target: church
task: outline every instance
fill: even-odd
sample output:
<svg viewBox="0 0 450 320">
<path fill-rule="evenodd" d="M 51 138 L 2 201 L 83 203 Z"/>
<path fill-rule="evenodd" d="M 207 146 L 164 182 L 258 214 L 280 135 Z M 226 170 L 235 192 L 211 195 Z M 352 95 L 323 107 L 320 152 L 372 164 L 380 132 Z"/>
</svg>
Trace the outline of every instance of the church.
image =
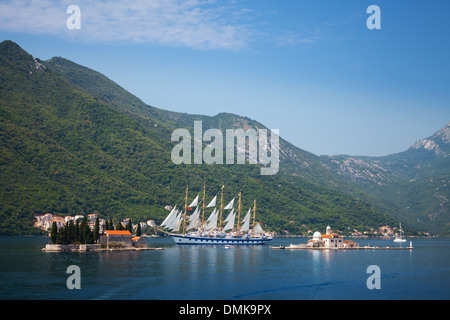
<svg viewBox="0 0 450 320">
<path fill-rule="evenodd" d="M 317 231 L 313 234 L 313 238 L 309 240 L 307 245 L 311 247 L 337 248 L 344 247 L 345 245 L 342 237 L 337 234 L 332 232 L 332 231 L 329 225 L 326 229 L 326 234 L 324 235 Z"/>
</svg>

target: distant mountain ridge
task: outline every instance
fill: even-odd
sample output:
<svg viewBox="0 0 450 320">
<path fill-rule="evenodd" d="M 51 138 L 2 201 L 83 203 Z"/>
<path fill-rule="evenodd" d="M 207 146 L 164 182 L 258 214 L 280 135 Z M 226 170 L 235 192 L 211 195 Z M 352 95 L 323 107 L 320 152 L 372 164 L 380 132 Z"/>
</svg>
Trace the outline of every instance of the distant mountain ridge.
<svg viewBox="0 0 450 320">
<path fill-rule="evenodd" d="M 181 201 L 188 183 L 192 194 L 200 192 L 206 182 L 208 198 L 222 186 L 226 185 L 226 196 L 231 197 L 242 189 L 246 202 L 257 199 L 261 220 L 273 230 L 298 233 L 332 224 L 336 230 L 368 229 L 387 224 L 396 226 L 400 217 L 406 228 L 446 233 L 448 229 L 448 194 L 437 190 L 424 193 L 423 201 L 410 201 L 412 197 L 399 191 L 420 175 L 413 172 L 418 165 L 427 170 L 419 170 L 426 178 L 437 175 L 431 167 L 439 168 L 441 177 L 448 176 L 448 168 L 438 163 L 450 158 L 436 155 L 436 149 L 413 148 L 397 155 L 379 158 L 342 156 L 320 157 L 299 148 L 280 138 L 280 172 L 274 177 L 260 177 L 258 166 L 242 165 L 193 165 L 175 166 L 170 160 L 170 152 L 174 144 L 170 140 L 171 133 L 178 128 L 192 129 L 195 121 L 201 120 L 204 128 L 268 128 L 254 120 L 223 112 L 213 117 L 168 111 L 147 105 L 100 73 L 60 57 L 44 61 L 34 58 L 12 41 L 0 42 L 0 190 L 0 233 L 18 233 L 29 232 L 33 213 L 48 212 L 61 214 L 90 213 L 97 209 L 104 217 L 155 218 L 158 222 L 166 215 L 163 206 Z M 445 138 L 447 131 L 442 132 L 432 139 L 442 152 L 448 152 Z M 431 196 L 434 206 L 424 205 Z M 401 195 L 402 199 L 395 199 L 395 194 Z"/>
<path fill-rule="evenodd" d="M 372 196 L 371 203 L 376 203 L 387 211 L 391 211 L 393 215 L 420 230 L 427 229 L 445 234 L 450 233 L 450 122 L 430 137 L 420 140 L 411 145 L 409 149 L 399 153 L 381 157 L 326 156 L 321 157 L 322 161 L 328 165 L 331 171 L 340 176 Z"/>
<path fill-rule="evenodd" d="M 434 152 L 437 157 L 443 157 L 445 158 L 450 156 L 450 121 L 444 127 L 429 138 L 420 140 L 411 145 L 409 149 L 414 149 L 418 150 L 423 149 Z"/>
</svg>

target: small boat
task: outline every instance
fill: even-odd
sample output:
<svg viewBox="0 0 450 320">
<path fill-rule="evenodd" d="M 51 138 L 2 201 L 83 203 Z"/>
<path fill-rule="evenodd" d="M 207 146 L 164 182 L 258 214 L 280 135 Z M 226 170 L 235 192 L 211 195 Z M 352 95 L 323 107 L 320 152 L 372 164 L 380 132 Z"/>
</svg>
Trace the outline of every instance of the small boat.
<svg viewBox="0 0 450 320">
<path fill-rule="evenodd" d="M 404 238 L 404 233 L 402 229 L 401 222 L 400 223 L 399 235 L 395 237 L 394 242 L 401 242 L 399 243 L 405 242 L 407 241 L 405 237 Z"/>
</svg>

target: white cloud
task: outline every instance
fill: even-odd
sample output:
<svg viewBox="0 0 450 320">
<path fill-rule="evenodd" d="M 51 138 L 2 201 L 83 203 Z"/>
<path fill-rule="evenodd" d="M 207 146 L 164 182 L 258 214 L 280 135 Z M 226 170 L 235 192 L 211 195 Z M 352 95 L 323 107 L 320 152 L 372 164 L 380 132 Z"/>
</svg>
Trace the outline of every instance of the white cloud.
<svg viewBox="0 0 450 320">
<path fill-rule="evenodd" d="M 0 30 L 38 34 L 47 34 L 72 37 L 82 41 L 106 42 L 144 43 L 187 47 L 197 49 L 228 49 L 232 50 L 244 48 L 250 36 L 247 26 L 239 22 L 239 17 L 243 15 L 246 11 L 241 8 L 222 6 L 212 0 L 138 0 L 134 1 L 118 0 L 109 1 L 69 0 L 56 1 L 44 0 L 18 0 L 0 2 Z M 81 30 L 67 30 L 66 21 L 69 16 L 66 12 L 67 7 L 73 4 L 78 5 L 81 10 Z"/>
</svg>

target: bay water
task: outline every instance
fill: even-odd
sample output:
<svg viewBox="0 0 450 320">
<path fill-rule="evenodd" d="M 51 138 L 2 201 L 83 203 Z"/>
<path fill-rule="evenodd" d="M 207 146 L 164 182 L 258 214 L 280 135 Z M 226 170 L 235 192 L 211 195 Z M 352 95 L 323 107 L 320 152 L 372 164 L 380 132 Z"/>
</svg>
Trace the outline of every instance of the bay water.
<svg viewBox="0 0 450 320">
<path fill-rule="evenodd" d="M 446 300 L 450 298 L 450 238 L 412 238 L 405 244 L 396 244 L 391 240 L 356 239 L 360 246 L 407 246 L 411 240 L 415 250 L 274 250 L 271 246 L 305 243 L 307 238 L 276 238 L 267 246 L 239 246 L 227 248 L 219 246 L 179 246 L 174 244 L 171 238 L 146 238 L 151 247 L 164 248 L 160 251 L 72 252 L 45 252 L 41 250 L 49 241 L 49 237 L 18 237 L 0 236 L 0 300 L 7 300 L 89 300 L 93 299 L 106 300 L 362 300 L 394 299 L 411 300 Z M 81 289 L 69 289 L 66 282 L 71 275 L 67 270 L 70 265 L 79 266 Z M 372 275 L 368 267 L 378 265 L 380 273 L 380 289 L 369 289 L 367 282 Z"/>
</svg>

